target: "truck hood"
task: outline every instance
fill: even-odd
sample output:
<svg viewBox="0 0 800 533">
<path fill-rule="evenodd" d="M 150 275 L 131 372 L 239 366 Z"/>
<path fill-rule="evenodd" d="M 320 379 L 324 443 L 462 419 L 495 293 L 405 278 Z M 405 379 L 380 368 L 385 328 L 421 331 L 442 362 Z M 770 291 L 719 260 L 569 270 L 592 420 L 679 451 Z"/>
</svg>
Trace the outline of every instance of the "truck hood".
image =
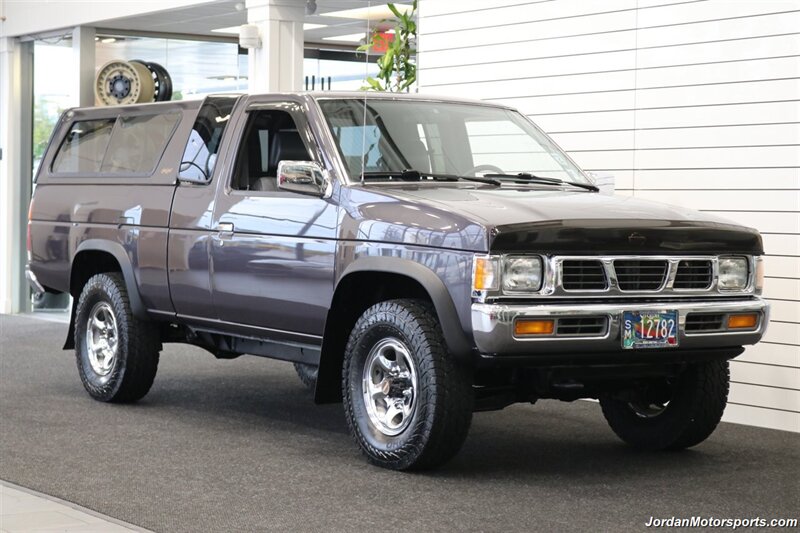
<svg viewBox="0 0 800 533">
<path fill-rule="evenodd" d="M 579 190 L 571 191 L 534 188 L 527 186 L 484 187 L 468 185 L 434 186 L 411 183 L 367 188 L 383 197 L 382 205 L 390 198 L 405 206 L 425 206 L 424 213 L 437 214 L 432 220 L 442 220 L 441 228 L 473 228 L 480 225 L 483 243 L 476 242 L 474 232 L 470 232 L 474 244 L 483 249 L 500 252 L 527 252 L 612 254 L 617 253 L 663 254 L 675 253 L 710 254 L 729 253 L 762 254 L 763 250 L 758 232 L 718 217 L 685 208 L 623 196 L 609 196 Z M 413 209 L 393 210 L 394 215 L 409 211 L 417 216 L 407 222 L 411 227 L 421 228 L 419 211 Z M 428 231 L 436 231 L 436 227 L 429 224 Z"/>
</svg>

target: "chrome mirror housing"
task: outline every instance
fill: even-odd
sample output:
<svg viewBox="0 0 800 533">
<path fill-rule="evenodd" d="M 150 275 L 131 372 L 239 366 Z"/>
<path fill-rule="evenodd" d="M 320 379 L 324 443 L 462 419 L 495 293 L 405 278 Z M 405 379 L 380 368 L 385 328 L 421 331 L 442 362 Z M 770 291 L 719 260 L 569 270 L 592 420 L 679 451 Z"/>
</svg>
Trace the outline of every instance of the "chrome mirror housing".
<svg viewBox="0 0 800 533">
<path fill-rule="evenodd" d="M 331 190 L 331 182 L 326 173 L 318 163 L 311 161 L 301 161 L 285 160 L 278 163 L 277 180 L 279 189 L 297 193 L 325 197 L 329 197 Z"/>
</svg>

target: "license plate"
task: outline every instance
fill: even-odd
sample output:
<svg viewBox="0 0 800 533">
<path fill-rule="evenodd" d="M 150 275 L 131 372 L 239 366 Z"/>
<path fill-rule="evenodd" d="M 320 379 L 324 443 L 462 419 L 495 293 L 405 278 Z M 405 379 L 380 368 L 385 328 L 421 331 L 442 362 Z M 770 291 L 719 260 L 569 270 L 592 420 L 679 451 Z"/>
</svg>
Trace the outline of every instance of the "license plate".
<svg viewBox="0 0 800 533">
<path fill-rule="evenodd" d="M 622 344 L 623 349 L 655 348 L 674 347 L 678 346 L 678 312 L 673 310 L 651 312 L 631 311 L 623 311 Z"/>
</svg>

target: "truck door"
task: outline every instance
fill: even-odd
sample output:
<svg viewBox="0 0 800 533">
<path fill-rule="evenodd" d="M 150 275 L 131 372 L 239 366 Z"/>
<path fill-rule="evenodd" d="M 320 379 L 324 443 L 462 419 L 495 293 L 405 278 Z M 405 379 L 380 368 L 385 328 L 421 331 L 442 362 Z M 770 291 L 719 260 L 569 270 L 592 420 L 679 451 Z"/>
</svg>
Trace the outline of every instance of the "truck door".
<svg viewBox="0 0 800 533">
<path fill-rule="evenodd" d="M 332 200 L 281 190 L 277 188 L 277 166 L 281 160 L 314 160 L 324 165 L 300 104 L 280 97 L 251 97 L 243 120 L 238 125 L 236 154 L 228 174 L 228 180 L 219 182 L 213 218 L 215 230 L 210 241 L 213 298 L 218 320 L 252 328 L 246 332 L 270 338 L 313 342 L 321 337 L 333 292 L 336 240 L 337 208 Z"/>
<path fill-rule="evenodd" d="M 213 230 L 212 216 L 215 198 L 215 186 L 222 173 L 221 165 L 216 165 L 218 156 L 226 147 L 222 141 L 228 138 L 224 134 L 229 125 L 238 96 L 212 96 L 206 98 L 197 115 L 184 152 L 179 175 L 181 180 L 174 194 L 170 222 L 167 266 L 168 264 L 170 294 L 176 313 L 189 322 L 195 322 L 199 319 L 214 320 L 216 316 L 212 301 L 209 264 L 209 243 Z"/>
</svg>

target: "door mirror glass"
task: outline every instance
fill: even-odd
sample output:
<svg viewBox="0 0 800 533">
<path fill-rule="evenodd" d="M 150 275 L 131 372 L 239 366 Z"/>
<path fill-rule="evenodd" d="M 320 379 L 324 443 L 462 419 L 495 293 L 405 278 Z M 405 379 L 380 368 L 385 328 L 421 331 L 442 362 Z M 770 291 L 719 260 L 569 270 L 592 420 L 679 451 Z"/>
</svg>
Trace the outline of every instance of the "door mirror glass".
<svg viewBox="0 0 800 533">
<path fill-rule="evenodd" d="M 297 161 L 288 160 L 282 161 L 278 164 L 277 178 L 279 189 L 303 194 L 325 197 L 329 195 L 331 186 L 330 181 L 326 176 L 324 171 L 318 163 L 310 161 Z"/>
</svg>

